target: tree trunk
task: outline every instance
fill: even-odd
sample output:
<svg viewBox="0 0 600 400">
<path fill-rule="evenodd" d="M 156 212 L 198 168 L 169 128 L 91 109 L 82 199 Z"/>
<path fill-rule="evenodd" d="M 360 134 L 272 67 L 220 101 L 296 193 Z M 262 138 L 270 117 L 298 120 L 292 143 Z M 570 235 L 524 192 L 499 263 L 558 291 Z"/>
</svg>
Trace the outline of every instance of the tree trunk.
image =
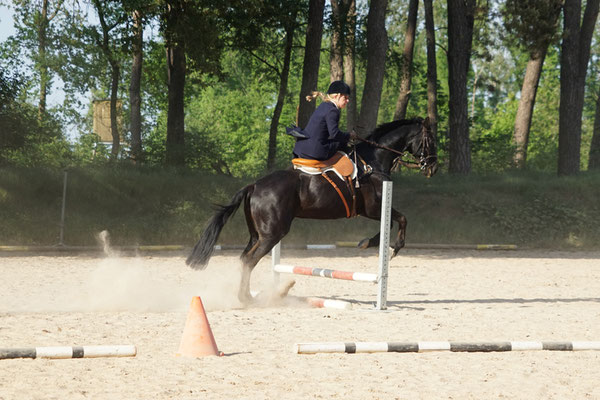
<svg viewBox="0 0 600 400">
<path fill-rule="evenodd" d="M 47 89 L 49 77 L 48 68 L 46 58 L 47 33 L 48 23 L 48 0 L 42 0 L 42 8 L 38 25 L 38 58 L 37 65 L 39 72 L 40 86 L 38 110 L 38 120 L 41 124 L 43 120 L 46 112 L 47 94 Z"/>
<path fill-rule="evenodd" d="M 593 134 L 589 154 L 588 166 L 588 170 L 600 170 L 600 92 L 596 94 L 596 104 Z"/>
<path fill-rule="evenodd" d="M 186 62 L 184 49 L 182 43 L 171 43 L 167 50 L 168 76 L 167 74 L 168 88 L 167 134 L 166 141 L 166 165 L 180 166 L 185 164 L 184 106 L 184 93 L 186 69 Z"/>
<path fill-rule="evenodd" d="M 323 26 L 323 17 L 325 0 L 310 0 L 309 7 L 308 25 L 306 35 L 302 82 L 300 93 L 299 106 L 298 110 L 297 125 L 304 128 L 315 109 L 315 102 L 310 102 L 306 101 L 306 96 L 311 94 L 311 92 L 317 90 L 320 60 L 320 55 Z"/>
<path fill-rule="evenodd" d="M 449 96 L 449 126 L 450 152 L 449 172 L 453 173 L 468 174 L 471 168 L 468 110 L 467 78 L 469 67 L 472 42 L 474 19 L 475 0 L 448 0 L 448 44 Z"/>
<path fill-rule="evenodd" d="M 595 24 L 597 19 L 600 0 L 588 0 L 581 25 L 581 0 L 566 0 L 563 9 L 564 21 L 563 38 L 561 56 L 559 124 L 558 175 L 573 175 L 580 171 L 581 126 L 584 100 L 585 80 L 590 53 L 591 41 Z"/>
<path fill-rule="evenodd" d="M 438 119 L 437 102 L 437 67 L 435 41 L 435 28 L 432 3 L 432 0 L 424 0 L 425 20 L 425 24 L 427 39 L 427 96 L 428 100 L 427 107 L 427 112 L 430 123 L 430 126 L 433 134 L 437 139 L 437 123 Z"/>
<path fill-rule="evenodd" d="M 580 27 L 579 23 L 581 10 L 581 0 L 566 0 L 564 7 L 564 30 L 561 53 L 560 94 L 559 119 L 558 173 L 560 175 L 570 175 L 579 172 L 579 158 L 581 134 L 581 126 L 582 108 L 578 105 L 583 103 L 583 93 L 580 92 L 579 61 L 580 42 L 579 37 Z"/>
<path fill-rule="evenodd" d="M 133 56 L 131 76 L 129 92 L 130 100 L 130 121 L 131 143 L 131 157 L 134 162 L 140 162 L 142 158 L 141 123 L 141 95 L 140 91 L 143 60 L 143 39 L 142 16 L 141 11 L 137 10 L 133 12 L 133 44 L 132 48 Z"/>
<path fill-rule="evenodd" d="M 114 61 L 111 64 L 111 83 L 110 106 L 111 134 L 113 139 L 112 144 L 111 155 L 113 159 L 117 159 L 120 149 L 120 135 L 118 127 L 118 110 L 117 106 L 118 98 L 118 88 L 120 77 L 120 68 L 118 62 Z"/>
<path fill-rule="evenodd" d="M 284 52 L 284 60 L 282 70 L 280 76 L 280 82 L 278 96 L 270 126 L 267 162 L 267 170 L 270 171 L 274 168 L 276 159 L 277 137 L 277 133 L 279 125 L 279 121 L 283 106 L 287 89 L 293 44 L 294 28 L 293 24 L 290 24 L 290 26 L 286 27 L 286 40 Z"/>
<path fill-rule="evenodd" d="M 357 124 L 361 132 L 371 132 L 376 126 L 385 70 L 385 62 L 387 46 L 387 32 L 385 26 L 385 19 L 387 4 L 387 0 L 372 0 L 370 4 L 367 23 L 367 62 L 366 75 L 361 105 L 361 109 L 359 119 Z"/>
<path fill-rule="evenodd" d="M 334 81 L 343 79 L 343 33 L 343 18 L 342 11 L 343 7 L 341 5 L 342 0 L 331 0 L 330 3 L 332 10 L 332 21 L 333 27 L 330 51 L 330 80 Z"/>
<path fill-rule="evenodd" d="M 419 0 L 410 0 L 404 47 L 402 59 L 402 65 L 400 91 L 397 101 L 394 116 L 394 120 L 403 119 L 406 117 L 406 112 L 410 96 L 411 88 L 412 72 L 413 54 L 416 31 L 416 27 L 418 10 L 418 4 Z"/>
<path fill-rule="evenodd" d="M 356 125 L 357 117 L 357 101 L 355 75 L 355 54 L 356 20 L 356 4 L 355 0 L 345 0 L 346 20 L 345 28 L 344 61 L 344 80 L 349 86 L 351 90 L 350 100 L 346 108 L 347 126 L 347 131 L 352 131 Z"/>
<path fill-rule="evenodd" d="M 516 147 L 513 161 L 516 168 L 523 169 L 526 167 L 527 153 L 529 134 L 538 86 L 547 49 L 547 48 L 530 54 L 530 58 L 527 65 L 521 91 L 521 95 L 515 120 L 513 140 Z"/>
</svg>

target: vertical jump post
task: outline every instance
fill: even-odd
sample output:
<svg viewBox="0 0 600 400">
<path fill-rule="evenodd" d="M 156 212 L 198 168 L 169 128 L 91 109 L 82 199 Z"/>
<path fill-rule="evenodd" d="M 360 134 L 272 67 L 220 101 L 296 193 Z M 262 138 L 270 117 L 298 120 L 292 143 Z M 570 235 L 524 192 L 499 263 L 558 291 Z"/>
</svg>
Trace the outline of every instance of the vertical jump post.
<svg viewBox="0 0 600 400">
<path fill-rule="evenodd" d="M 380 234 L 379 257 L 379 280 L 378 284 L 379 288 L 376 309 L 379 310 L 383 310 L 387 309 L 387 287 L 389 263 L 389 252 L 390 230 L 392 195 L 393 181 L 383 181 L 382 196 L 382 203 L 380 223 Z"/>
<path fill-rule="evenodd" d="M 271 251 L 272 259 L 272 271 L 275 285 L 278 285 L 280 281 L 280 273 L 275 270 L 276 265 L 280 264 L 281 245 L 281 241 L 275 245 Z"/>
</svg>

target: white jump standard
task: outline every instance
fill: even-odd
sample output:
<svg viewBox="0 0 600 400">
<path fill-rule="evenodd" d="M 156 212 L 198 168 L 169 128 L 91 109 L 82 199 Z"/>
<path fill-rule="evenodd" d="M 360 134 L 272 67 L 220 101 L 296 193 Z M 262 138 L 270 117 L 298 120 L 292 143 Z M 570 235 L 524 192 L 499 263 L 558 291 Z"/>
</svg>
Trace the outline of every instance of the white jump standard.
<svg viewBox="0 0 600 400">
<path fill-rule="evenodd" d="M 377 283 L 379 287 L 376 308 L 378 310 L 383 310 L 387 309 L 387 285 L 389 262 L 389 248 L 392 198 L 392 181 L 383 181 L 382 194 L 382 199 L 380 223 L 379 270 L 378 274 L 358 272 L 352 272 L 327 269 L 285 265 L 280 264 L 281 243 L 278 243 L 272 250 L 272 267 L 275 283 L 279 282 L 279 273 L 287 273 L 347 280 Z M 328 248 L 335 248 L 335 245 L 324 245 Z"/>
<path fill-rule="evenodd" d="M 102 346 L 61 346 L 43 347 L 21 348 L 0 348 L 0 359 L 33 358 L 65 359 L 74 358 L 118 357 L 132 357 L 136 355 L 137 351 L 136 346 L 132 345 L 104 345 Z"/>
<path fill-rule="evenodd" d="M 544 350 L 551 351 L 576 351 L 593 350 L 600 351 L 600 342 L 594 341 L 550 342 L 523 341 L 491 342 L 428 342 L 334 342 L 312 343 L 300 343 L 294 345 L 294 352 L 300 354 L 335 353 L 347 353 L 351 354 L 358 353 L 395 352 L 401 353 L 416 352 L 448 351 L 453 352 L 495 352 Z"/>
</svg>

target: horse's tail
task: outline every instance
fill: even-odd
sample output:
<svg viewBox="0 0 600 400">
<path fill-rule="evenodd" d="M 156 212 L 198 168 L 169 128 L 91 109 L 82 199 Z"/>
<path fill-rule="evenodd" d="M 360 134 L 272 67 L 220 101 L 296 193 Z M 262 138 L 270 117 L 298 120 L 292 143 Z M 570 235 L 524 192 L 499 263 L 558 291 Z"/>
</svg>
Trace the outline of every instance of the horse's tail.
<svg viewBox="0 0 600 400">
<path fill-rule="evenodd" d="M 248 185 L 237 192 L 231 200 L 229 205 L 224 206 L 220 206 L 215 215 L 211 218 L 200 239 L 196 244 L 186 262 L 192 268 L 201 270 L 205 268 L 214 250 L 214 247 L 222 229 L 230 217 L 234 214 L 253 187 L 253 185 Z"/>
</svg>

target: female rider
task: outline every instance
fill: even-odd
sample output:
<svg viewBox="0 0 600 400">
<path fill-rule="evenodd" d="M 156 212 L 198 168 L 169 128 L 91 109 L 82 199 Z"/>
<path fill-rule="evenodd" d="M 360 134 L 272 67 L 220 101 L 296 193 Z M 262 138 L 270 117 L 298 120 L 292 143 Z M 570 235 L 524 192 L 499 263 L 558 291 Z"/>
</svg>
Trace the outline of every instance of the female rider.
<svg viewBox="0 0 600 400">
<path fill-rule="evenodd" d="M 330 84 L 326 96 L 319 92 L 313 92 L 312 96 L 307 96 L 307 100 L 310 101 L 318 96 L 323 98 L 324 101 L 320 104 L 310 118 L 308 123 L 302 132 L 306 138 L 298 138 L 293 151 L 295 157 L 300 158 L 320 160 L 326 160 L 332 157 L 339 149 L 343 149 L 350 139 L 355 138 L 355 134 L 341 131 L 338 126 L 340 117 L 341 110 L 347 106 L 351 92 L 349 86 L 342 81 L 335 81 Z"/>
</svg>

